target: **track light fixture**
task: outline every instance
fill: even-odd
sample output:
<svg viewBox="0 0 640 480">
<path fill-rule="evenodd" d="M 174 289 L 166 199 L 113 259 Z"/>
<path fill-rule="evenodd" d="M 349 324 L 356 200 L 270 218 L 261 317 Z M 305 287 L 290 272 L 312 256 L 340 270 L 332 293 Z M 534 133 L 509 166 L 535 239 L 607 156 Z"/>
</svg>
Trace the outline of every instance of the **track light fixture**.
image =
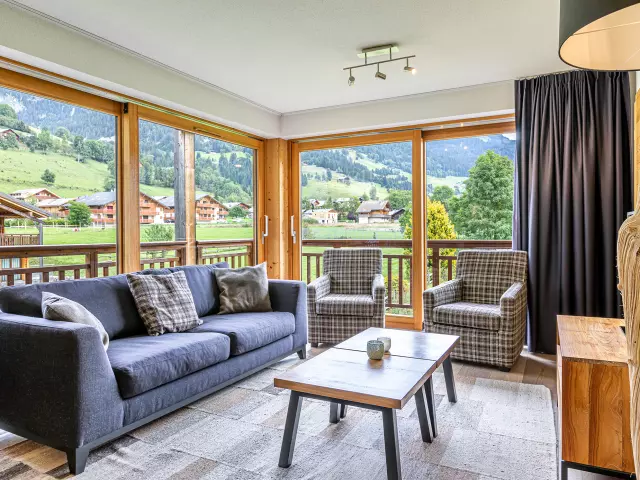
<svg viewBox="0 0 640 480">
<path fill-rule="evenodd" d="M 407 57 L 406 61 L 406 65 L 403 70 L 406 72 L 410 73 L 413 75 L 415 75 L 417 71 L 415 67 L 410 67 L 409 64 L 409 60 Z"/>
<path fill-rule="evenodd" d="M 349 86 L 353 86 L 355 82 L 355 78 L 352 74 L 350 69 L 349 71 L 350 75 L 348 79 L 348 84 Z"/>
<path fill-rule="evenodd" d="M 352 73 L 353 69 L 376 65 L 377 69 L 374 78 L 386 80 L 387 76 L 385 73 L 380 72 L 380 64 L 404 60 L 406 61 L 406 65 L 403 70 L 414 75 L 416 74 L 416 68 L 409 66 L 409 59 L 415 58 L 415 55 L 406 56 L 397 58 L 393 58 L 392 53 L 398 50 L 397 46 L 393 44 L 385 45 L 366 48 L 362 50 L 362 54 L 359 54 L 359 56 L 363 55 L 365 60 L 364 64 L 347 67 L 343 68 L 343 71 L 349 70 L 348 86 L 353 86 L 355 82 L 355 78 Z M 369 56 L 385 55 L 389 55 L 389 59 L 376 62 L 369 63 Z"/>
</svg>

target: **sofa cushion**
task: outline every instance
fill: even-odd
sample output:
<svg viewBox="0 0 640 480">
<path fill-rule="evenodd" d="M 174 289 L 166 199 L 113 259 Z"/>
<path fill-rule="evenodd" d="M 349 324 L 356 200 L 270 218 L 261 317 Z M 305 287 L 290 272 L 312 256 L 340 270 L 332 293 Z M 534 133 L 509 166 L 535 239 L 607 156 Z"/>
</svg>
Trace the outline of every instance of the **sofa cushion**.
<svg viewBox="0 0 640 480">
<path fill-rule="evenodd" d="M 332 294 L 329 294 L 316 301 L 316 313 L 324 315 L 359 316 L 374 316 L 375 304 L 372 296 L 366 295 Z"/>
<path fill-rule="evenodd" d="M 500 309 L 500 305 L 486 304 L 480 304 L 464 302 L 459 302 L 442 305 L 434 308 L 434 322 L 437 323 L 455 326 L 487 330 L 496 331 L 500 329 L 501 320 Z"/>
<path fill-rule="evenodd" d="M 202 318 L 203 324 L 189 331 L 189 333 L 215 332 L 227 335 L 231 342 L 231 355 L 239 355 L 269 344 L 294 333 L 295 329 L 295 318 L 293 314 L 286 312 L 265 312 L 253 313 L 244 313 L 213 315 Z"/>
<path fill-rule="evenodd" d="M 123 337 L 147 333 L 139 315 L 125 275 L 118 275 L 102 278 L 62 281 L 0 288 L 0 310 L 6 313 L 42 318 L 42 309 L 41 305 L 43 292 L 50 292 L 79 303 L 92 313 L 103 325 L 111 340 Z"/>
<path fill-rule="evenodd" d="M 180 271 L 184 272 L 190 289 L 192 294 L 197 313 L 199 317 L 218 313 L 220 305 L 219 300 L 219 290 L 215 278 L 215 270 L 219 268 L 229 268 L 228 262 L 219 262 L 219 263 L 208 265 L 196 265 L 145 270 L 140 274 L 165 274 Z"/>
<path fill-rule="evenodd" d="M 129 398 L 197 371 L 225 360 L 230 357 L 230 339 L 225 335 L 209 332 L 196 334 L 170 333 L 160 336 L 135 336 L 112 341 L 107 352 L 122 398 Z"/>
</svg>

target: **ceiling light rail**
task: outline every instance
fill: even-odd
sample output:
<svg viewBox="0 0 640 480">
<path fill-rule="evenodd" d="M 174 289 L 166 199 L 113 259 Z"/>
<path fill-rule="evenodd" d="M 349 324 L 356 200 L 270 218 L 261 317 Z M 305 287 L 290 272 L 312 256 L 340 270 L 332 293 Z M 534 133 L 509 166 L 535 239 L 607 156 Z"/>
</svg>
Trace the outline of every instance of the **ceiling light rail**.
<svg viewBox="0 0 640 480">
<path fill-rule="evenodd" d="M 351 66 L 343 68 L 343 71 L 349 71 L 348 85 L 352 87 L 355 83 L 355 78 L 353 75 L 352 70 L 365 67 L 374 66 L 378 67 L 373 77 L 383 80 L 386 80 L 387 75 L 381 72 L 380 71 L 380 65 L 392 62 L 401 61 L 406 61 L 406 66 L 402 69 L 406 72 L 415 75 L 417 71 L 416 68 L 409 65 L 409 60 L 416 57 L 416 55 L 412 55 L 393 58 L 393 52 L 398 50 L 397 46 L 392 44 L 393 45 L 387 45 L 365 48 L 360 55 L 364 55 L 365 63 L 363 64 Z M 388 53 L 389 57 L 388 59 L 370 63 L 368 60 L 370 55 L 381 55 L 380 51 Z"/>
</svg>

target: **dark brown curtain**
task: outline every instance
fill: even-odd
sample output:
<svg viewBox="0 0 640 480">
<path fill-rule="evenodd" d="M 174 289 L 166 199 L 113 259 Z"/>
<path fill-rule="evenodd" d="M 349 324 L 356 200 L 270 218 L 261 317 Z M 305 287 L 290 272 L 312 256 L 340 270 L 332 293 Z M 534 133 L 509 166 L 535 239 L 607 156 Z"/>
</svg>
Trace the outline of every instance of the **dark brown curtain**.
<svg viewBox="0 0 640 480">
<path fill-rule="evenodd" d="M 617 289 L 616 246 L 618 229 L 632 206 L 632 120 L 628 72 L 612 72 L 575 71 L 516 81 L 516 168 L 514 204 L 514 248 L 529 251 L 529 305 L 528 346 L 531 351 L 554 353 L 556 346 L 556 315 L 561 314 L 612 317 L 621 316 L 621 301 Z"/>
</svg>

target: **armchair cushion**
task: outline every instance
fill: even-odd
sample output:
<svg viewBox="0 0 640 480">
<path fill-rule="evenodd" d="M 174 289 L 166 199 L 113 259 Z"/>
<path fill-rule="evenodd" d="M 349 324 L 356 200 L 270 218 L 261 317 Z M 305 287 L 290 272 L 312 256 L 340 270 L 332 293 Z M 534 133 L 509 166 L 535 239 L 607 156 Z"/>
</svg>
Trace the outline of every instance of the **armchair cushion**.
<svg viewBox="0 0 640 480">
<path fill-rule="evenodd" d="M 359 295 L 337 294 L 332 293 L 323 297 L 316 302 L 316 313 L 323 315 L 364 316 L 373 316 L 375 307 L 375 303 L 373 297 L 366 295 Z"/>
<path fill-rule="evenodd" d="M 501 313 L 499 305 L 470 303 L 466 302 L 458 302 L 439 306 L 434 309 L 434 323 L 485 330 L 499 331 L 501 323 Z"/>
</svg>

